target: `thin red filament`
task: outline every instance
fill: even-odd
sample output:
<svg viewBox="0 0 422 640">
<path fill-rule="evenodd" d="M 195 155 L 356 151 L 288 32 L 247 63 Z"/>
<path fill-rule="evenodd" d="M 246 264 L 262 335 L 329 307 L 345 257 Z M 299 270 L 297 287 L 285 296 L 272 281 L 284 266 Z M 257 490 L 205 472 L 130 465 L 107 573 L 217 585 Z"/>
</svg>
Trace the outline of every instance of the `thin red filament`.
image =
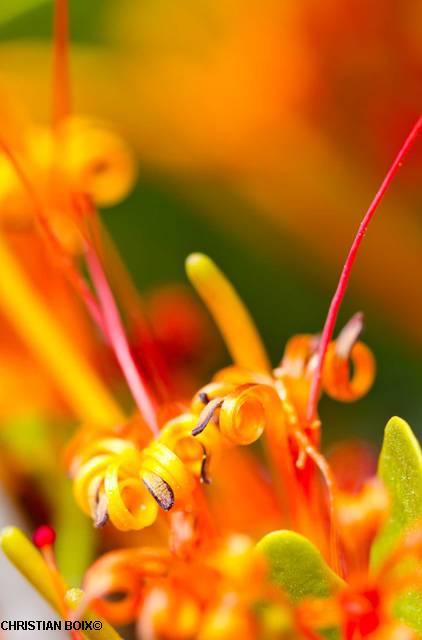
<svg viewBox="0 0 422 640">
<path fill-rule="evenodd" d="M 106 335 L 109 340 L 134 399 L 145 421 L 155 436 L 158 432 L 155 407 L 151 399 L 150 394 L 142 380 L 134 362 L 122 323 L 118 309 L 106 277 L 99 259 L 91 246 L 87 246 L 86 253 L 86 260 L 91 278 L 97 294 L 106 331 Z"/>
<path fill-rule="evenodd" d="M 332 337 L 341 304 L 346 291 L 351 273 L 358 251 L 367 229 L 381 201 L 392 181 L 422 130 L 422 116 L 420 116 L 405 140 L 399 152 L 387 173 L 379 189 L 369 207 L 360 225 L 347 257 L 334 295 L 331 302 L 319 345 L 318 350 L 316 367 L 312 381 L 307 409 L 307 418 L 310 423 L 315 417 L 325 357 L 328 345 Z"/>
</svg>

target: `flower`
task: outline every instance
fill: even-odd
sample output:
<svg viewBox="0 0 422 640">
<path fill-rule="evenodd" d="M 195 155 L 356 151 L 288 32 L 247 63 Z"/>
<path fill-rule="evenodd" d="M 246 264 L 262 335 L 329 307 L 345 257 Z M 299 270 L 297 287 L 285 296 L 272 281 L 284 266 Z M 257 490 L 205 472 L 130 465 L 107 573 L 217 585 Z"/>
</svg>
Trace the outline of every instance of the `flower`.
<svg viewBox="0 0 422 640">
<path fill-rule="evenodd" d="M 347 486 L 321 451 L 321 423 L 317 405 L 323 392 L 340 401 L 355 401 L 370 390 L 375 374 L 375 360 L 369 348 L 360 341 L 364 317 L 357 313 L 333 340 L 338 313 L 362 239 L 390 183 L 422 130 L 422 117 L 411 130 L 363 219 L 347 257 L 321 335 L 297 335 L 289 340 L 279 366 L 273 369 L 254 322 L 231 283 L 209 257 L 196 253 L 187 258 L 187 274 L 222 333 L 233 363 L 219 372 L 188 401 L 164 404 L 158 392 L 160 369 L 151 350 L 141 354 L 150 364 L 139 368 L 126 332 L 124 316 L 112 289 L 95 201 L 115 195 L 122 183 L 96 172 L 97 155 L 88 149 L 94 161 L 94 179 L 77 165 L 88 140 L 105 141 L 69 119 L 67 83 L 61 84 L 66 68 L 67 2 L 56 0 L 56 60 L 55 127 L 52 139 L 36 148 L 45 154 L 46 176 L 41 165 L 27 175 L 26 165 L 36 165 L 34 158 L 24 155 L 22 162 L 8 145 L 3 145 L 24 196 L 28 196 L 42 238 L 61 261 L 57 269 L 68 276 L 114 356 L 132 399 L 133 410 L 125 413 L 112 390 L 85 359 L 38 292 L 5 241 L 0 238 L 0 304 L 29 347 L 47 367 L 82 423 L 64 454 L 77 504 L 105 534 L 153 529 L 149 542 L 110 550 L 95 561 L 83 577 L 84 592 L 69 589 L 55 559 L 55 531 L 45 526 L 34 533 L 35 548 L 20 531 L 10 527 L 2 533 L 1 546 L 9 558 L 64 619 L 101 617 L 102 630 L 92 638 L 117 640 L 119 635 L 109 624 L 134 624 L 143 640 L 215 640 L 290 638 L 415 638 L 422 628 L 421 552 L 422 492 L 422 452 L 408 424 L 396 417 L 387 424 L 377 475 L 365 474 L 354 489 Z M 56 231 L 53 202 L 59 193 L 59 209 L 78 231 L 76 245 Z M 119 269 L 126 293 L 124 311 L 133 303 L 138 318 L 137 296 L 123 269 Z M 236 511 L 237 518 L 226 516 L 225 509 Z M 256 459 L 246 448 L 256 445 Z M 81 638 L 79 631 L 71 631 L 74 640 Z M 359 451 L 350 459 L 359 461 Z"/>
</svg>

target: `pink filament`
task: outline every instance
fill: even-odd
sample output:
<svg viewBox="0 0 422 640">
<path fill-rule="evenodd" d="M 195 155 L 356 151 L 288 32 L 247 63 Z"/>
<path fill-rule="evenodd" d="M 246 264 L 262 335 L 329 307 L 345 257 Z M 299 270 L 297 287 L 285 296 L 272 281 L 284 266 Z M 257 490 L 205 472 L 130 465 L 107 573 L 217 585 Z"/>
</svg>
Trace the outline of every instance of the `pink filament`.
<svg viewBox="0 0 422 640">
<path fill-rule="evenodd" d="M 417 121 L 404 142 L 399 152 L 386 175 L 379 189 L 369 207 L 360 225 L 345 262 L 336 291 L 332 299 L 318 348 L 316 367 L 312 381 L 307 409 L 307 418 L 309 422 L 315 417 L 325 357 L 328 345 L 332 337 L 340 307 L 347 288 L 352 268 L 358 251 L 367 229 L 381 201 L 397 172 L 422 130 L 422 115 Z"/>
<path fill-rule="evenodd" d="M 152 433 L 156 435 L 158 431 L 155 409 L 148 392 L 141 379 L 131 354 L 119 313 L 110 288 L 99 260 L 92 247 L 88 246 L 86 252 L 86 260 L 102 311 L 103 319 L 107 335 L 134 399 L 141 413 Z"/>
</svg>

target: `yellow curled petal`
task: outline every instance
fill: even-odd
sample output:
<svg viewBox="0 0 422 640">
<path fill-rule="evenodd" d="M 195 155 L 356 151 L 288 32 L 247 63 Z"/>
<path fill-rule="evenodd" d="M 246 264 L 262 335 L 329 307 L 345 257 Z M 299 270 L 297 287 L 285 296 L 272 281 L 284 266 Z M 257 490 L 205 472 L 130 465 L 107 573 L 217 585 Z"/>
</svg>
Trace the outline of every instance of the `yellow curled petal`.
<svg viewBox="0 0 422 640">
<path fill-rule="evenodd" d="M 107 468 L 113 462 L 113 456 L 109 455 L 100 455 L 93 458 L 84 464 L 78 469 L 74 478 L 73 491 L 76 501 L 82 510 L 87 514 L 92 516 L 92 495 L 91 491 L 93 486 L 97 491 L 103 479 Z"/>
<path fill-rule="evenodd" d="M 70 118 L 63 125 L 63 134 L 60 139 L 62 146 L 60 156 L 62 169 L 68 180 L 76 191 L 88 193 L 97 204 L 105 206 L 113 205 L 122 199 L 128 192 L 134 183 L 136 175 L 136 167 L 134 157 L 125 143 L 118 135 L 103 125 L 83 118 Z"/>
<path fill-rule="evenodd" d="M 232 442 L 236 444 L 247 445 L 256 441 L 262 434 L 270 420 L 273 413 L 279 409 L 276 403 L 279 403 L 278 398 L 274 389 L 266 385 L 253 385 L 255 386 L 243 387 L 238 390 L 230 394 L 225 398 L 220 410 L 219 421 L 220 432 Z"/>
<path fill-rule="evenodd" d="M 97 439 L 95 434 L 91 434 L 94 440 L 81 448 L 80 452 L 74 456 L 70 466 L 70 472 L 72 473 L 73 469 L 79 467 L 86 462 L 97 456 L 109 454 L 113 454 L 120 455 L 127 451 L 136 450 L 135 446 L 131 443 L 121 438 L 105 438 Z"/>
<path fill-rule="evenodd" d="M 198 420 L 198 416 L 190 413 L 178 417 L 169 421 L 160 433 L 160 442 L 173 451 L 194 476 L 201 479 L 206 482 L 207 480 L 208 462 L 210 458 L 214 459 L 219 452 L 222 446 L 222 437 L 217 428 L 214 424 L 210 423 L 202 433 L 196 436 L 192 436 L 192 432 L 197 425 Z"/>
<path fill-rule="evenodd" d="M 188 499 L 194 487 L 194 479 L 191 473 L 176 454 L 160 442 L 156 441 L 144 450 L 142 457 L 141 479 L 146 471 L 147 472 L 154 474 L 163 480 L 170 487 L 174 494 L 175 499 Z"/>
<path fill-rule="evenodd" d="M 183 415 L 169 421 L 160 433 L 160 442 L 174 452 L 177 457 L 185 464 L 195 463 L 201 461 L 203 457 L 203 448 L 199 440 L 191 435 L 197 421 L 197 417 L 193 414 L 183 414 Z"/>
<path fill-rule="evenodd" d="M 226 382 L 212 382 L 201 388 L 194 396 L 191 403 L 191 409 L 192 413 L 197 415 L 201 413 L 205 405 L 217 398 L 222 398 L 235 389 L 235 385 L 231 383 L 227 384 Z"/>
<path fill-rule="evenodd" d="M 137 530 L 144 528 L 152 524 L 156 520 L 158 512 L 158 507 L 155 501 L 139 478 L 140 477 L 124 477 L 125 473 L 122 467 L 121 461 L 117 461 L 109 465 L 106 472 L 104 480 L 104 488 L 107 501 L 107 510 L 111 521 L 117 529 L 122 531 Z"/>
</svg>

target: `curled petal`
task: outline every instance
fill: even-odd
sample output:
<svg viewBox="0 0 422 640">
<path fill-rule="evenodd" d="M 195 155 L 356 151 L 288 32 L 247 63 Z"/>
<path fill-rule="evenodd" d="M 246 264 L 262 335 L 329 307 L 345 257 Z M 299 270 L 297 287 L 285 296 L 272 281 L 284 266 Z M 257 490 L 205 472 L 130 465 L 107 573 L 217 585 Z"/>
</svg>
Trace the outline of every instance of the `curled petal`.
<svg viewBox="0 0 422 640">
<path fill-rule="evenodd" d="M 141 592 L 137 576 L 132 574 L 128 571 L 115 572 L 110 578 L 110 583 L 107 590 L 103 593 L 99 593 L 95 596 L 95 591 L 91 593 L 92 605 L 96 612 L 113 624 L 123 625 L 131 623 L 136 617 L 141 601 Z"/>
<path fill-rule="evenodd" d="M 233 443 L 245 445 L 255 442 L 262 434 L 271 419 L 271 415 L 279 409 L 279 400 L 274 389 L 266 385 L 256 385 L 252 386 L 242 387 L 230 394 L 225 398 L 220 411 L 219 422 L 220 432 Z"/>
<path fill-rule="evenodd" d="M 335 341 L 329 345 L 326 356 L 323 373 L 323 386 L 326 393 L 335 399 L 347 402 L 356 400 L 366 394 L 372 385 L 374 380 L 376 367 L 374 358 L 372 353 L 366 345 L 361 342 L 357 342 L 352 348 L 350 354 L 350 358 L 345 358 L 338 354 Z M 353 375 L 350 371 L 350 364 L 353 364 Z"/>
<path fill-rule="evenodd" d="M 94 457 L 84 464 L 78 469 L 74 478 L 73 490 L 75 498 L 81 509 L 88 515 L 93 516 L 97 500 L 99 489 L 102 483 L 108 466 L 112 463 L 113 459 L 112 455 L 99 455 Z"/>
<path fill-rule="evenodd" d="M 293 378 L 299 378 L 306 375 L 308 365 L 312 357 L 317 351 L 319 337 L 311 334 L 300 334 L 293 337 L 287 342 L 281 365 L 282 373 Z"/>
<path fill-rule="evenodd" d="M 207 461 L 209 458 L 209 452 L 216 452 L 221 446 L 221 437 L 215 425 L 211 425 L 202 433 L 200 437 L 192 435 L 192 432 L 197 425 L 198 417 L 193 414 L 185 414 L 168 422 L 164 429 L 160 432 L 160 441 L 175 453 L 175 454 L 187 467 L 194 476 L 200 478 L 205 482 Z"/>
<path fill-rule="evenodd" d="M 112 523 L 120 530 L 125 531 L 141 529 L 152 524 L 156 520 L 158 512 L 157 504 L 148 491 L 144 484 L 140 481 L 139 477 L 125 477 L 126 472 L 122 467 L 121 461 L 117 461 L 108 466 L 104 481 L 104 489 L 107 501 L 108 514 Z"/>
<path fill-rule="evenodd" d="M 166 446 L 159 441 L 155 441 L 143 451 L 140 474 L 143 481 L 146 476 L 148 483 L 148 474 L 155 474 L 170 487 L 174 494 L 175 500 L 184 500 L 189 498 L 194 488 L 194 479 L 192 474 L 177 455 Z"/>
<path fill-rule="evenodd" d="M 170 555 L 166 550 L 147 548 L 124 549 L 108 553 L 98 559 L 85 574 L 84 585 L 87 600 L 91 602 L 97 612 L 115 624 L 128 624 L 136 618 L 142 599 L 145 579 L 163 577 L 167 574 Z"/>
<path fill-rule="evenodd" d="M 201 389 L 194 397 L 192 401 L 191 408 L 193 414 L 197 415 L 201 413 L 206 405 L 213 400 L 223 397 L 235 389 L 235 384 L 229 384 L 223 381 L 221 382 L 213 382 L 201 388 Z"/>
<path fill-rule="evenodd" d="M 120 137 L 103 125 L 83 118 L 70 118 L 63 123 L 61 135 L 61 169 L 74 191 L 89 194 L 97 204 L 108 206 L 116 203 L 128 193 L 135 179 L 136 171 L 134 158 L 126 145 Z"/>
<path fill-rule="evenodd" d="M 72 476 L 77 470 L 77 468 L 86 462 L 97 456 L 109 454 L 112 455 L 114 454 L 119 455 L 131 451 L 136 452 L 136 449 L 132 443 L 120 438 L 96 438 L 95 434 L 91 434 L 91 440 L 78 452 L 74 451 L 70 468 L 70 472 Z"/>
<path fill-rule="evenodd" d="M 234 365 L 225 368 L 221 370 L 215 375 L 214 380 L 217 384 L 231 385 L 232 389 L 235 386 L 247 384 L 268 384 L 272 377 L 268 374 L 260 371 L 256 371 L 243 367 Z"/>
</svg>

